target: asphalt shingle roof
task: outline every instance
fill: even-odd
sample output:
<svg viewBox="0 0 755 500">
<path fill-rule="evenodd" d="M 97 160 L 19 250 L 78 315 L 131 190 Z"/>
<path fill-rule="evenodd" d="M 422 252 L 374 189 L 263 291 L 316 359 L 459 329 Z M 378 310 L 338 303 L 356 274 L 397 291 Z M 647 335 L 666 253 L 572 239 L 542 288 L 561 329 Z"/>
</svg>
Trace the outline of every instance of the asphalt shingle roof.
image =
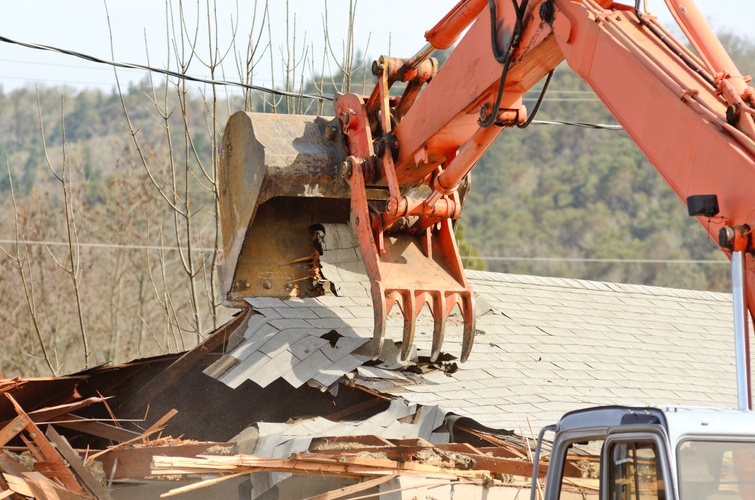
<svg viewBox="0 0 755 500">
<path fill-rule="evenodd" d="M 731 294 L 566 279 L 467 271 L 477 297 L 477 336 L 469 359 L 454 372 L 431 371 L 422 375 L 394 371 L 402 364 L 396 361 L 397 350 L 391 341 L 386 343 L 388 358 L 379 368 L 361 366 L 370 356 L 373 317 L 366 276 L 359 277 L 359 270 L 349 258 L 345 296 L 327 295 L 319 298 L 284 300 L 257 297 L 249 300 L 256 313 L 234 349 L 205 371 L 233 388 L 248 380 L 263 386 L 281 377 L 296 387 L 306 383 L 326 389 L 345 376 L 364 385 L 417 404 L 441 406 L 445 410 L 472 418 L 488 427 L 528 431 L 556 421 L 564 412 L 588 406 L 610 404 L 680 404 L 732 407 L 736 405 Z M 432 339 L 432 318 L 426 308 L 418 319 L 415 343 L 419 355 L 429 355 Z M 451 314 L 442 351 L 458 356 L 461 349 L 461 316 Z M 386 338 L 400 342 L 403 320 L 396 307 L 389 316 Z"/>
</svg>

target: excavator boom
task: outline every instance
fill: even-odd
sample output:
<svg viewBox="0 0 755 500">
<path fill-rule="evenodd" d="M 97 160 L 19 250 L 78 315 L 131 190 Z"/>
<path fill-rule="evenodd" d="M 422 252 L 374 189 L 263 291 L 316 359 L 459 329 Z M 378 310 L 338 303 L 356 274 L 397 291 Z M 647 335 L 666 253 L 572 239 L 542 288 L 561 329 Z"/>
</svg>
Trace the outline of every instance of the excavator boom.
<svg viewBox="0 0 755 500">
<path fill-rule="evenodd" d="M 325 293 L 318 267 L 317 233 L 329 224 L 346 224 L 354 234 L 370 283 L 374 309 L 374 356 L 380 355 L 388 312 L 397 305 L 404 317 L 402 352 L 405 358 L 411 350 L 417 315 L 427 305 L 434 319 L 432 358 L 439 356 L 448 316 L 457 308 L 464 322 L 461 360 L 469 356 L 475 333 L 474 294 L 464 275 L 452 225 L 461 213 L 465 180 L 474 165 L 503 130 L 528 126 L 529 122 L 522 96 L 564 60 L 589 84 L 682 200 L 701 201 L 698 195 L 715 194 L 726 231 L 721 240 L 722 250 L 747 253 L 747 300 L 755 308 L 755 268 L 750 260 L 753 249 L 749 229 L 755 222 L 751 186 L 755 185 L 755 92 L 740 73 L 690 0 L 665 0 L 695 51 L 690 50 L 638 7 L 605 0 L 461 0 L 426 36 L 429 45 L 409 59 L 382 57 L 372 64 L 377 83 L 369 96 L 336 95 L 334 118 L 237 113 L 230 118 L 222 145 L 220 194 L 224 257 L 220 276 L 226 301 L 239 304 L 247 296 L 314 296 Z M 441 69 L 430 56 L 434 50 L 449 48 L 467 28 Z M 405 84 L 402 95 L 392 95 L 390 89 L 397 81 Z M 690 211 L 704 222 L 718 213 Z M 706 224 L 712 234 L 721 226 Z"/>
</svg>

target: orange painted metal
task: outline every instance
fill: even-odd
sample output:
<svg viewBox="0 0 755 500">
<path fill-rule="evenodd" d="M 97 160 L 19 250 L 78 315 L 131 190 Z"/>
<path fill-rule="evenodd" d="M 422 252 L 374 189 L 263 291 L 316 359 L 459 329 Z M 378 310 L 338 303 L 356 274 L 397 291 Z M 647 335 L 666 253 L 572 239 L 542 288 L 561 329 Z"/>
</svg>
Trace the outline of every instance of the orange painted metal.
<svg viewBox="0 0 755 500">
<path fill-rule="evenodd" d="M 755 102 L 755 90 L 748 86 L 749 80 L 740 73 L 735 64 L 704 18 L 694 2 L 675 0 L 666 0 L 666 4 L 690 41 L 706 64 L 708 70 L 714 76 L 720 92 L 729 104 L 737 107 L 744 112 L 738 118 L 740 129 L 748 135 L 751 139 L 755 140 L 755 123 L 752 118 L 755 111 L 752 107 Z"/>
<path fill-rule="evenodd" d="M 588 83 L 683 201 L 697 193 L 717 193 L 721 214 L 731 225 L 754 225 L 755 209 L 752 188 L 755 184 L 755 92 L 738 71 L 690 1 L 668 0 L 699 53 L 695 55 L 649 16 L 638 14 L 632 7 L 607 0 L 531 0 L 522 20 L 517 20 L 515 6 L 508 0 L 497 0 L 496 40 L 491 40 L 491 20 L 486 0 L 462 1 L 426 35 L 435 48 L 447 48 L 468 25 L 468 30 L 438 72 L 426 49 L 410 60 L 381 57 L 372 68 L 379 81 L 369 98 L 350 94 L 336 96 L 336 121 L 319 125 L 334 144 L 343 139 L 347 157 L 338 180 L 323 175 L 315 192 L 310 188 L 286 194 L 323 199 L 350 199 L 349 219 L 370 277 L 375 315 L 374 353 L 377 357 L 384 339 L 386 316 L 396 304 L 404 315 L 403 356 L 409 355 L 418 314 L 426 304 L 435 318 L 432 357 L 439 355 L 448 315 L 458 306 L 464 321 L 462 360 L 468 356 L 474 337 L 473 292 L 465 280 L 451 222 L 459 216 L 461 201 L 456 187 L 506 126 L 481 127 L 479 120 L 493 113 L 507 126 L 523 121 L 527 113 L 521 97 L 564 59 Z M 504 53 L 515 29 L 520 24 L 519 40 L 503 82 L 502 67 L 493 54 L 492 42 Z M 748 255 L 747 302 L 755 308 L 755 265 Z M 243 147 L 246 131 L 224 148 L 224 158 Z M 397 81 L 409 82 L 402 97 L 390 96 L 390 86 Z M 236 203 L 243 208 L 243 220 L 256 217 L 257 205 Z M 228 250 L 245 241 L 257 241 L 247 232 L 238 232 Z M 253 187 L 265 195 L 260 178 L 247 174 Z M 264 185 L 277 185 L 272 176 L 284 172 L 270 169 Z M 250 151 L 259 157 L 269 152 L 253 143 Z M 251 283 L 271 276 L 250 272 Z M 504 89 L 498 108 L 494 109 L 499 88 Z M 269 279 L 274 289 L 288 282 Z M 317 172 L 333 174 L 333 168 L 318 167 Z M 707 226 L 713 237 L 716 226 Z"/>
<path fill-rule="evenodd" d="M 418 315 L 427 304 L 434 320 L 431 357 L 434 361 L 440 354 L 449 315 L 458 306 L 463 322 L 461 361 L 466 360 L 472 348 L 475 330 L 474 301 L 471 286 L 467 283 L 449 215 L 458 215 L 459 199 L 455 197 L 435 208 L 401 195 L 394 169 L 391 149 L 387 145 L 379 157 L 373 155 L 372 136 L 367 110 L 358 96 L 347 94 L 338 97 L 336 104 L 336 115 L 340 117 L 348 146 L 352 154 L 345 162 L 343 172 L 351 187 L 351 209 L 350 224 L 357 237 L 361 254 L 370 279 L 374 314 L 373 345 L 373 357 L 379 357 L 385 337 L 386 319 L 394 305 L 398 305 L 404 319 L 402 339 L 402 356 L 405 360 L 411 352 Z M 370 208 L 371 202 L 367 193 L 367 184 L 378 179 L 386 179 L 388 195 L 387 211 L 380 213 Z M 397 226 L 392 223 L 411 215 L 418 219 L 410 226 Z M 390 112 L 387 100 L 379 99 L 384 103 L 380 111 L 384 116 Z M 384 129 L 387 125 L 381 120 L 380 127 Z"/>
<path fill-rule="evenodd" d="M 705 68 L 691 68 L 639 23 L 632 9 L 610 10 L 586 0 L 582 2 L 556 2 L 556 16 L 569 20 L 569 29 L 559 28 L 554 20 L 555 36 L 569 65 L 585 79 L 681 199 L 700 193 L 715 193 L 718 197 L 721 216 L 735 225 L 753 224 L 755 204 L 752 188 L 755 183 L 755 143 L 749 135 L 748 128 L 726 122 L 728 103 L 720 94 L 719 89 L 706 81 L 697 70 L 707 73 Z M 747 255 L 746 276 L 747 301 L 752 313 L 755 303 L 755 272 L 751 255 Z M 701 218 L 701 222 L 713 239 L 717 241 L 719 226 Z M 709 54 L 709 41 L 698 39 L 703 51 Z M 729 74 L 741 74 L 735 67 L 729 66 Z M 708 74 L 708 79 L 715 79 L 717 75 Z"/>
<path fill-rule="evenodd" d="M 434 322 L 431 358 L 437 360 L 445 335 L 447 319 L 457 305 L 463 321 L 461 360 L 467 360 L 473 344 L 475 330 L 474 299 L 471 287 L 467 282 L 459 255 L 452 226 L 449 219 L 444 219 L 417 235 L 409 232 L 385 233 L 378 231 L 384 242 L 378 243 L 373 227 L 362 169 L 364 161 L 355 157 L 349 157 L 349 180 L 352 190 L 351 226 L 357 237 L 370 280 L 374 311 L 373 358 L 380 354 L 385 336 L 386 317 L 396 303 L 404 316 L 402 344 L 402 357 L 406 360 L 412 348 L 417 317 L 425 305 L 429 306 Z"/>
<path fill-rule="evenodd" d="M 487 0 L 461 0 L 448 14 L 431 29 L 425 33 L 425 38 L 434 48 L 442 50 L 448 49 L 453 45 L 464 30 L 477 18 L 480 13 L 487 5 Z"/>
</svg>

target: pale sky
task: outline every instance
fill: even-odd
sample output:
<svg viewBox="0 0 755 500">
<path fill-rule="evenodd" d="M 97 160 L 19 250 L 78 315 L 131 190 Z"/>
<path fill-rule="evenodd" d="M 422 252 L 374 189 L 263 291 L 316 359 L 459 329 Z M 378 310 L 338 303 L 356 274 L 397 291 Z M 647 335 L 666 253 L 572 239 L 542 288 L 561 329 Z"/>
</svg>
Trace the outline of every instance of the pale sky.
<svg viewBox="0 0 755 500">
<path fill-rule="evenodd" d="M 21 41 L 55 46 L 110 59 L 110 40 L 104 2 L 89 0 L 26 0 L 2 2 L 3 14 L 0 18 L 0 35 Z M 408 58 L 425 44 L 423 34 L 456 4 L 456 0 L 360 0 L 356 7 L 355 39 L 358 47 L 372 59 L 385 54 Z M 66 84 L 77 88 L 90 87 L 110 91 L 114 82 L 112 69 L 66 55 L 43 52 L 2 43 L 0 54 L 0 83 L 5 91 L 38 83 L 47 86 Z M 147 65 L 146 44 L 149 48 L 151 66 L 164 67 L 167 63 L 165 4 L 157 0 L 110 0 L 108 4 L 115 48 L 115 60 Z M 289 31 L 296 34 L 297 46 L 301 48 L 304 40 L 314 44 L 312 61 L 317 70 L 322 68 L 324 0 L 271 0 L 272 48 L 277 64 L 283 52 L 286 35 L 286 3 L 289 7 Z M 730 31 L 754 40 L 755 0 L 697 0 L 697 4 L 715 29 Z M 228 49 L 233 18 L 239 20 L 237 27 L 243 50 L 251 27 L 255 2 L 239 0 L 240 10 L 237 15 L 235 0 L 217 0 L 219 39 L 223 51 Z M 348 0 L 328 0 L 327 5 L 333 50 L 340 55 L 342 42 L 345 38 L 349 5 Z M 280 81 L 281 69 L 271 71 L 269 52 L 258 67 L 255 83 L 269 87 L 271 73 Z M 667 24 L 670 19 L 662 0 L 649 0 L 649 9 Z M 187 1 L 188 23 L 192 33 L 197 26 L 196 3 Z M 239 80 L 233 59 L 229 54 L 225 80 Z M 144 77 L 144 72 L 120 71 L 122 80 L 135 81 Z M 208 53 L 206 38 L 199 38 L 200 57 Z M 199 32 L 207 32 L 206 14 L 200 14 Z M 208 76 L 201 67 L 193 65 L 190 73 L 200 76 Z M 200 10 L 205 11 L 206 0 L 201 0 Z M 257 0 L 259 12 L 264 0 Z M 258 18 L 255 30 L 261 25 Z"/>
</svg>

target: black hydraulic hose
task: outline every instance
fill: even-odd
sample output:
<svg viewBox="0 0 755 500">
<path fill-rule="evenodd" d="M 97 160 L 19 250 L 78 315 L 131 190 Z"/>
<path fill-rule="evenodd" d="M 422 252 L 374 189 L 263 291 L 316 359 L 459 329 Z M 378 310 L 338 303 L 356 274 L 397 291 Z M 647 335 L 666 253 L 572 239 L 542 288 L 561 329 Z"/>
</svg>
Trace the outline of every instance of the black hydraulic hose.
<svg viewBox="0 0 755 500">
<path fill-rule="evenodd" d="M 709 84 L 715 89 L 717 89 L 714 79 L 710 77 L 705 69 L 701 67 L 687 56 L 684 52 L 672 46 L 665 35 L 642 16 L 640 10 L 640 0 L 635 0 L 635 13 L 640 23 L 645 27 L 669 49 L 673 53 L 682 60 L 682 62 Z"/>
<path fill-rule="evenodd" d="M 497 39 L 497 12 L 495 0 L 489 0 L 489 4 L 491 23 L 491 42 L 494 56 L 496 61 L 503 64 L 503 69 L 495 104 L 489 117 L 485 120 L 478 120 L 478 124 L 483 128 L 487 128 L 491 126 L 496 122 L 505 84 L 507 74 L 514 51 L 518 45 L 520 39 L 524 14 L 527 6 L 528 0 L 522 0 L 521 6 L 516 0 L 512 0 L 517 17 L 511 39 L 508 45 L 507 51 L 504 55 L 498 46 Z"/>
<path fill-rule="evenodd" d="M 523 129 L 527 127 L 531 124 L 538 112 L 542 104 L 545 95 L 551 82 L 553 75 L 555 70 L 551 70 L 548 74 L 542 90 L 534 107 L 532 112 L 524 123 L 517 124 L 517 128 Z"/>
</svg>

